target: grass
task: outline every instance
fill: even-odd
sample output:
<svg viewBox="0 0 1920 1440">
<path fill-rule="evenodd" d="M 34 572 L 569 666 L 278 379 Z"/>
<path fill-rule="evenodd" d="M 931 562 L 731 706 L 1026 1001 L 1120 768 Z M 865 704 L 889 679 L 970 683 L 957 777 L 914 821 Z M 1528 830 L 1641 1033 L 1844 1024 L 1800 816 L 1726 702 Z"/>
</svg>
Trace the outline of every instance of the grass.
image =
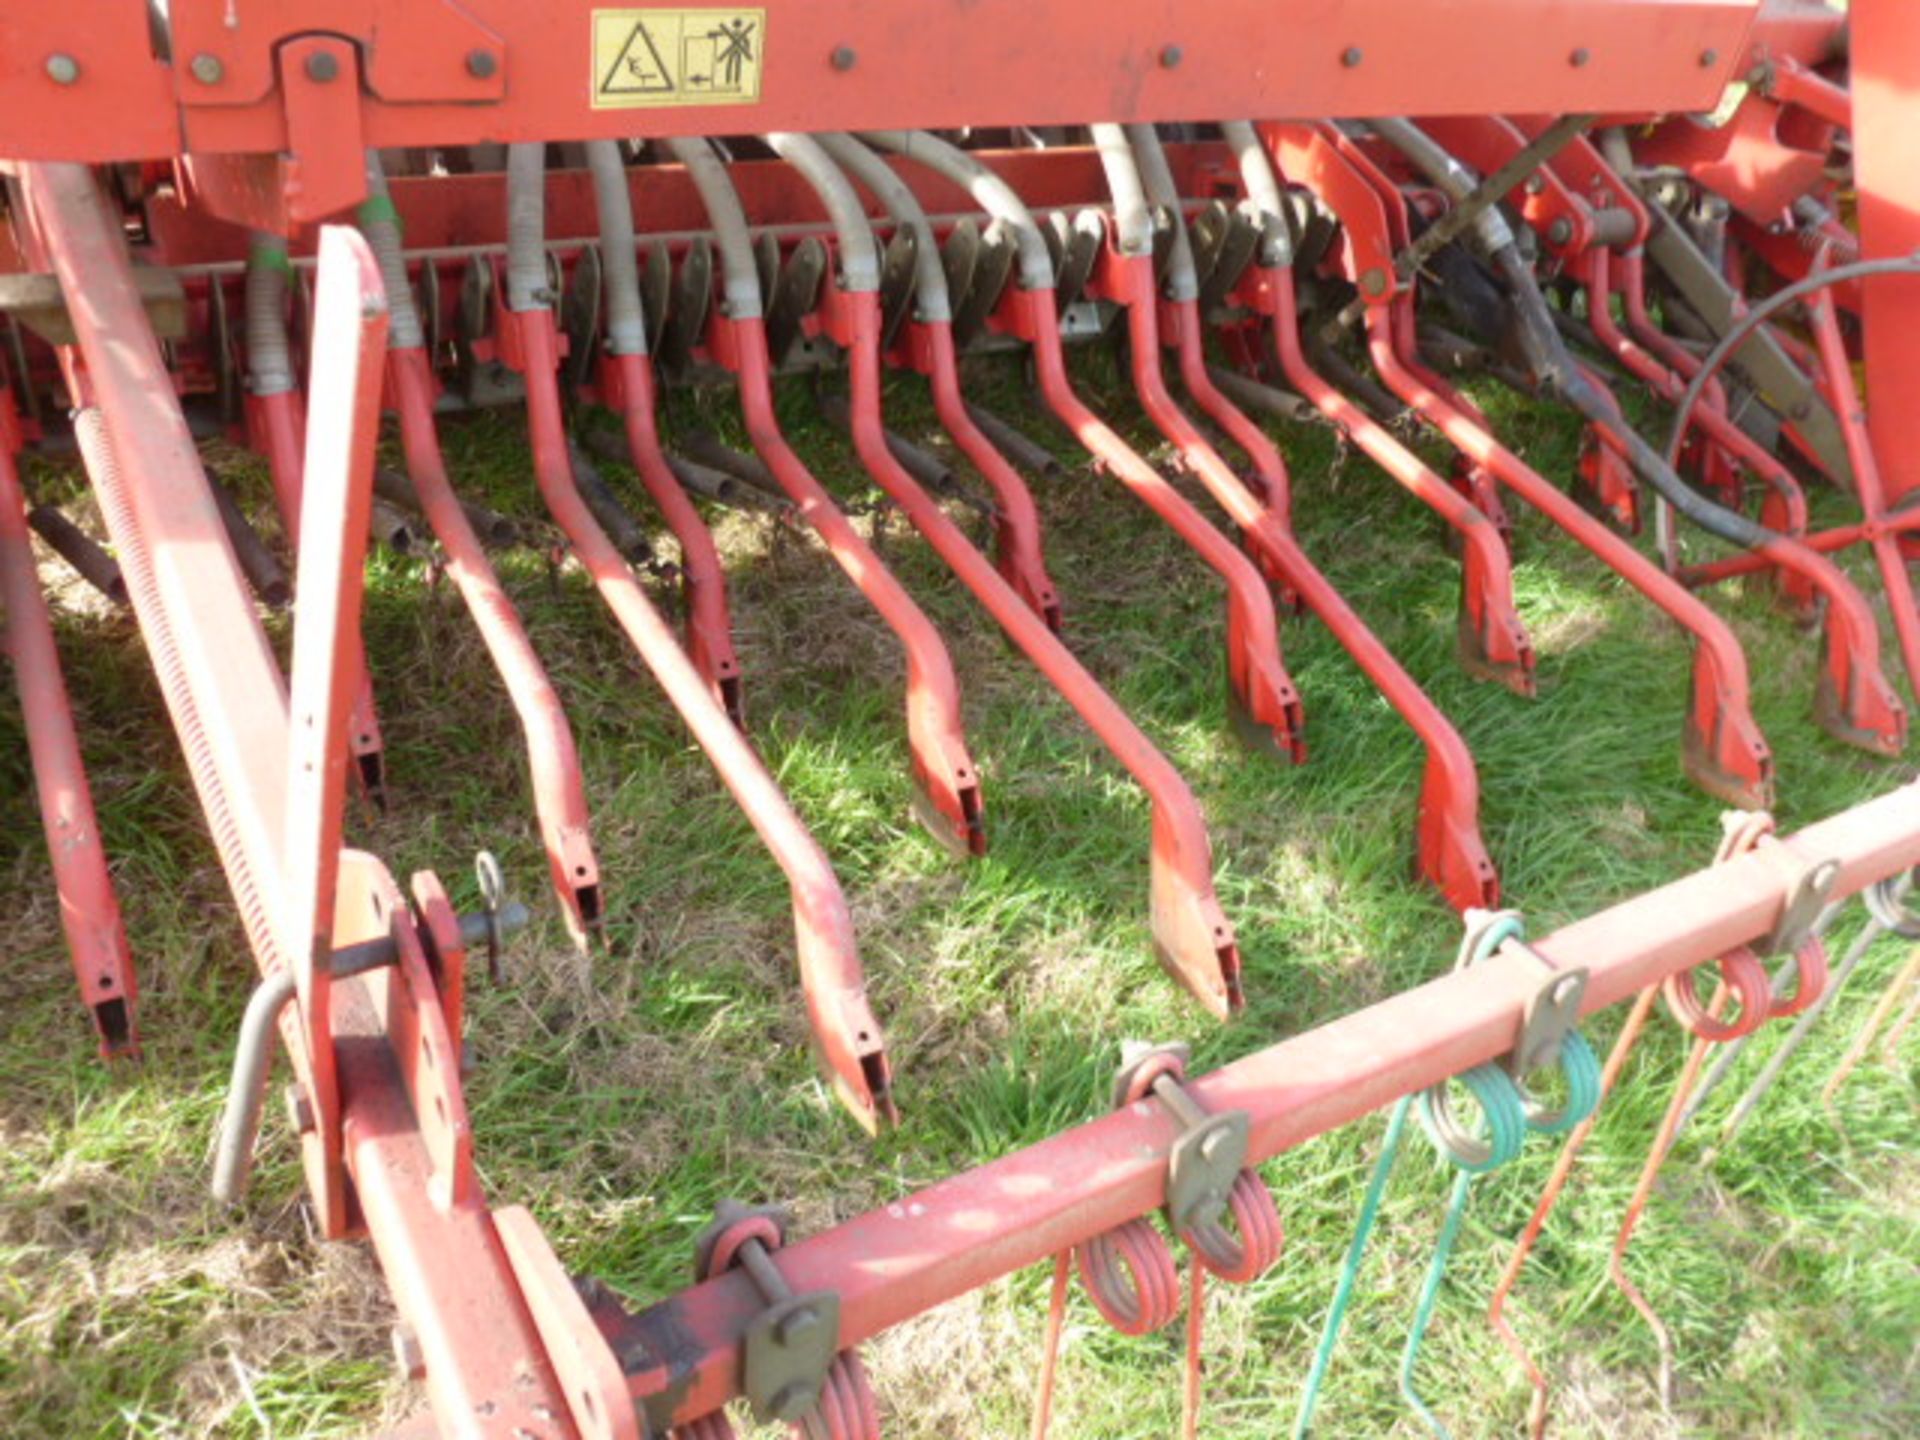
<svg viewBox="0 0 1920 1440">
<path fill-rule="evenodd" d="M 1307 702 L 1310 763 L 1289 771 L 1241 754 L 1226 734 L 1219 588 L 1141 506 L 1079 462 L 1035 485 L 1074 647 L 1189 778 L 1211 819 L 1221 895 L 1240 932 L 1251 1008 L 1222 1028 L 1185 1003 L 1153 962 L 1145 925 L 1147 811 L 1142 797 L 899 520 L 862 522 L 951 643 L 984 787 L 992 854 L 961 867 L 910 823 L 896 645 L 817 546 L 762 519 L 718 515 L 756 744 L 832 857 L 853 904 L 875 1008 L 888 1032 L 905 1126 L 871 1143 L 833 1108 L 809 1061 L 782 880 L 578 572 L 521 553 L 501 569 L 576 726 L 611 916 L 607 951 L 577 958 L 552 914 L 514 719 L 452 589 L 387 556 L 372 562 L 366 621 L 396 808 L 352 827 L 400 875 L 431 865 L 471 903 L 470 852 L 492 847 L 543 921 L 514 951 L 510 987 L 473 996 L 471 1101 L 489 1193 L 533 1207 L 565 1261 L 643 1304 L 686 1283 L 692 1236 L 721 1196 L 787 1201 L 806 1233 L 1098 1113 L 1123 1037 L 1186 1038 L 1210 1067 L 1427 978 L 1450 962 L 1458 923 L 1407 876 L 1418 745 L 1318 624 L 1285 625 L 1286 661 Z M 364 1251 L 309 1242 L 286 1123 L 273 1106 L 245 1213 L 222 1217 L 205 1200 L 207 1149 L 251 967 L 131 620 L 65 606 L 59 637 L 141 979 L 145 1060 L 103 1069 L 75 1009 L 15 709 L 0 714 L 0 1326 L 0 1412 L 19 1436 L 353 1435 L 419 1403 L 387 1364 L 388 1301 Z M 1771 1046 L 1762 1040 L 1668 1166 L 1632 1256 L 1634 1275 L 1675 1329 L 1682 1386 L 1671 1417 L 1657 1403 L 1651 1335 L 1604 1279 L 1609 1243 L 1684 1047 L 1663 1019 L 1644 1041 L 1516 1298 L 1516 1324 L 1562 1382 L 1559 1435 L 1906 1435 L 1920 1432 L 1920 1188 L 1913 1059 L 1866 1065 L 1828 1114 L 1818 1084 L 1902 953 L 1878 950 L 1738 1146 L 1703 1166 L 1720 1115 Z M 1536 701 L 1468 680 L 1451 658 L 1459 573 L 1428 513 L 1320 430 L 1284 429 L 1303 543 L 1463 731 L 1481 766 L 1485 836 L 1535 934 L 1706 862 L 1717 837 L 1716 804 L 1688 787 L 1677 761 L 1688 652 L 1682 638 L 1614 575 L 1523 511 L 1515 583 L 1541 662 Z M 1377 1116 L 1267 1166 L 1289 1233 L 1283 1261 L 1255 1285 L 1211 1291 L 1206 1434 L 1284 1434 L 1380 1132 Z M 1047 1277 L 1031 1270 L 902 1327 L 866 1349 L 892 1437 L 1024 1435 Z M 1515 1432 L 1526 1386 L 1479 1320 L 1485 1297 L 1552 1159 L 1540 1138 L 1510 1171 L 1479 1185 L 1426 1354 L 1426 1394 L 1461 1437 Z M 1448 1180 L 1417 1141 L 1401 1165 L 1319 1417 L 1322 1435 L 1416 1434 L 1392 1376 Z M 1829 742 L 1809 721 L 1817 649 L 1758 592 L 1714 595 L 1753 661 L 1756 711 L 1776 750 L 1786 830 L 1886 790 L 1912 773 Z M 1178 1421 L 1179 1327 L 1140 1341 L 1113 1336 L 1078 1298 L 1070 1314 L 1055 1434 L 1092 1437 L 1166 1436 Z M 503 413 L 445 425 L 447 456 L 465 492 L 529 520 L 537 514 L 519 421 Z M 1504 435 L 1549 476 L 1570 474 L 1575 436 L 1565 419 L 1487 395 Z M 843 495 L 865 493 L 856 463 L 795 386 L 781 395 L 797 447 Z M 983 364 L 972 388 L 1068 457 L 1008 367 Z M 1152 444 L 1115 370 L 1090 356 L 1087 390 L 1144 448 Z M 667 430 L 701 421 L 739 438 L 730 396 L 675 394 Z M 889 420 L 916 439 L 935 431 L 917 386 L 898 387 Z M 231 452 L 218 463 L 258 514 L 270 508 L 258 468 Z M 33 477 L 43 494 L 78 483 L 50 469 Z"/>
</svg>

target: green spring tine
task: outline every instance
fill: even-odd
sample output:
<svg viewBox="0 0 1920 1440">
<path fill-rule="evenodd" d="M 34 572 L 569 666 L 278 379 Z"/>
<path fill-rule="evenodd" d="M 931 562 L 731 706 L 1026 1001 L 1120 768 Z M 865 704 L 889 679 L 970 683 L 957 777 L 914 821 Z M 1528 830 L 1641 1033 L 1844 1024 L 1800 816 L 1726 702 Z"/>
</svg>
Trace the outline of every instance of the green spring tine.
<svg viewBox="0 0 1920 1440">
<path fill-rule="evenodd" d="M 1439 1440 L 1451 1440 L 1451 1433 L 1416 1390 L 1415 1377 L 1420 1351 L 1437 1303 L 1438 1296 L 1463 1219 L 1474 1176 L 1473 1172 L 1463 1169 L 1458 1172 L 1433 1257 L 1423 1282 L 1413 1324 L 1407 1339 L 1400 1366 L 1399 1387 L 1402 1395 Z"/>
<path fill-rule="evenodd" d="M 1389 1118 L 1380 1153 L 1366 1191 L 1336 1290 L 1300 1401 L 1293 1432 L 1294 1440 L 1304 1440 L 1310 1431 L 1314 1409 L 1324 1383 L 1386 1189 L 1396 1161 L 1412 1100 L 1408 1095 L 1397 1102 Z"/>
</svg>

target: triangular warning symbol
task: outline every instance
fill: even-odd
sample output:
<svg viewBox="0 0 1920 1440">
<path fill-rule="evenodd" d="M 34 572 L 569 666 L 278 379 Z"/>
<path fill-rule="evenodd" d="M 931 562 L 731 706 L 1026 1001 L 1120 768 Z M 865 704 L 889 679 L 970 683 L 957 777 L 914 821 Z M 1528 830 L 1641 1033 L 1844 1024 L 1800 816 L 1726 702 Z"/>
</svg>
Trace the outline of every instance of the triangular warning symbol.
<svg viewBox="0 0 1920 1440">
<path fill-rule="evenodd" d="M 600 84 L 600 93 L 605 95 L 670 93 L 676 88 L 672 76 L 644 22 L 637 22 Z"/>
</svg>

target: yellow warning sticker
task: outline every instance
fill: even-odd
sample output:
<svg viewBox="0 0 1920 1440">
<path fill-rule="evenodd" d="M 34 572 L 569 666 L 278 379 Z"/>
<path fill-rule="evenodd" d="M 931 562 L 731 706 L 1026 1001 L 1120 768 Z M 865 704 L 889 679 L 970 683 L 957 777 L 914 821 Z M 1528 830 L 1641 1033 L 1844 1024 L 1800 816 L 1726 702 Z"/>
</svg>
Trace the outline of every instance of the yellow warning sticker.
<svg viewBox="0 0 1920 1440">
<path fill-rule="evenodd" d="M 758 103 L 760 96 L 765 44 L 765 10 L 722 8 L 682 9 L 596 9 L 592 16 L 593 54 L 593 108 L 627 108 Z"/>
</svg>

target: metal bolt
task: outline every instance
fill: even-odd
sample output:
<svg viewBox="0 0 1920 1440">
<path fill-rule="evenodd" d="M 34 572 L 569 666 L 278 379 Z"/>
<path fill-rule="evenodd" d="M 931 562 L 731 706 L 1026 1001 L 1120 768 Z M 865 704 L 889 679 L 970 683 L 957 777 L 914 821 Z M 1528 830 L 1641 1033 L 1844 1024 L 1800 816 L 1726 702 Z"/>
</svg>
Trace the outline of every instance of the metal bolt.
<svg viewBox="0 0 1920 1440">
<path fill-rule="evenodd" d="M 820 1321 L 818 1313 L 810 1306 L 805 1306 L 784 1316 L 776 1329 L 777 1338 L 782 1345 L 791 1345 L 816 1327 Z"/>
<path fill-rule="evenodd" d="M 848 71 L 855 67 L 857 56 L 855 51 L 851 46 L 841 45 L 834 48 L 830 56 L 830 62 L 833 68 L 840 71 Z"/>
<path fill-rule="evenodd" d="M 1543 192 L 1546 183 L 1541 175 L 1536 173 L 1529 176 L 1524 183 L 1525 192 L 1529 195 L 1537 195 Z"/>
<path fill-rule="evenodd" d="M 1585 67 L 1591 59 L 1591 52 L 1585 47 L 1579 47 L 1572 52 L 1569 58 L 1569 63 L 1576 68 Z"/>
<path fill-rule="evenodd" d="M 304 70 L 308 79 L 316 83 L 325 84 L 337 78 L 340 68 L 337 56 L 330 52 L 316 52 L 308 56 L 304 63 Z"/>
<path fill-rule="evenodd" d="M 1159 63 L 1164 68 L 1175 68 L 1180 64 L 1183 58 L 1183 48 L 1176 44 L 1168 44 L 1162 48 L 1159 54 Z"/>
<path fill-rule="evenodd" d="M 201 52 L 193 57 L 188 68 L 193 78 L 200 83 L 208 85 L 218 84 L 224 76 L 224 66 L 220 59 L 211 53 Z"/>
<path fill-rule="evenodd" d="M 391 1336 L 392 1346 L 397 1366 L 403 1378 L 411 1381 L 424 1378 L 426 1371 L 424 1358 L 417 1334 L 411 1327 L 403 1322 L 394 1327 Z"/>
<path fill-rule="evenodd" d="M 1564 245 L 1570 242 L 1573 236 L 1573 225 L 1567 217 L 1563 216 L 1554 220 L 1548 228 L 1547 237 L 1550 242 L 1556 245 Z"/>
<path fill-rule="evenodd" d="M 64 86 L 76 83 L 80 74 L 80 66 L 74 57 L 65 53 L 57 52 L 48 56 L 45 62 L 45 72 L 53 82 Z"/>
<path fill-rule="evenodd" d="M 1380 267 L 1371 267 L 1361 275 L 1361 288 L 1366 294 L 1376 297 L 1385 294 L 1388 288 L 1388 281 L 1385 273 Z"/>
<path fill-rule="evenodd" d="M 1720 58 L 1717 49 L 1709 48 L 1701 52 L 1699 59 L 1699 63 L 1702 68 L 1711 68 L 1717 64 Z"/>
<path fill-rule="evenodd" d="M 1359 46 L 1350 46 L 1343 51 L 1341 57 L 1341 64 L 1347 68 L 1357 68 L 1363 61 L 1363 52 Z"/>
<path fill-rule="evenodd" d="M 483 80 L 492 77 L 496 72 L 498 63 L 495 55 L 489 50 L 482 48 L 476 48 L 469 51 L 465 58 L 465 68 L 472 77 Z"/>
</svg>

